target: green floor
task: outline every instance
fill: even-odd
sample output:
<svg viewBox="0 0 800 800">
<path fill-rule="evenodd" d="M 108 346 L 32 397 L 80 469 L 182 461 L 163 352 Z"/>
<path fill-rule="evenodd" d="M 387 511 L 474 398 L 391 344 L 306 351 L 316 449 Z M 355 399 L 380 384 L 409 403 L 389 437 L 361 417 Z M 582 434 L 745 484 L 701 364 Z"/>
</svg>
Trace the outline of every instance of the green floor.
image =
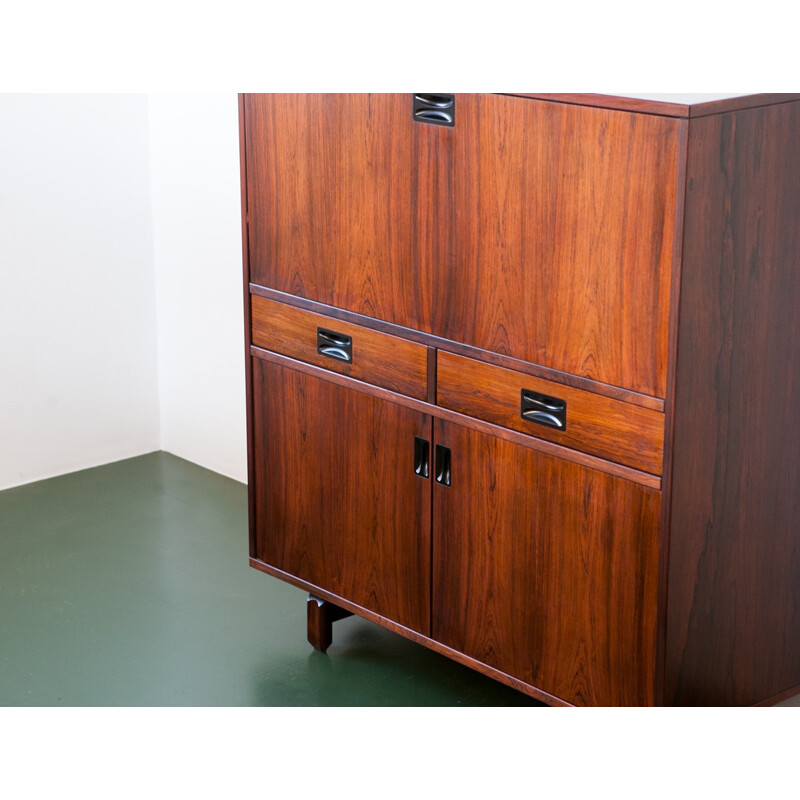
<svg viewBox="0 0 800 800">
<path fill-rule="evenodd" d="M 0 492 L 0 706 L 38 705 L 209 706 L 256 705 L 539 705 L 535 701 L 362 619 L 351 618 L 335 623 L 334 642 L 325 656 L 312 650 L 305 640 L 305 593 L 251 569 L 247 564 L 247 511 L 245 486 L 167 454 L 157 453 Z"/>
</svg>

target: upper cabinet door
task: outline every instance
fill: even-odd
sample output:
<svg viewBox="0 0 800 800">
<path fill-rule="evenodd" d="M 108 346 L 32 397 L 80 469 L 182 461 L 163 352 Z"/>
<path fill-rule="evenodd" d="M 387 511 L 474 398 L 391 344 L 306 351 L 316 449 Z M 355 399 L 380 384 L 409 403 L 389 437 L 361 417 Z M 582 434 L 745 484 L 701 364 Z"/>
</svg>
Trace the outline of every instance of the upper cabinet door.
<svg viewBox="0 0 800 800">
<path fill-rule="evenodd" d="M 454 127 L 421 123 L 413 118 L 413 94 L 246 95 L 244 107 L 251 282 L 573 374 L 658 397 L 665 396 L 670 282 L 675 249 L 681 124 L 677 119 L 491 94 L 456 96 Z"/>
<path fill-rule="evenodd" d="M 413 122 L 412 94 L 290 94 L 286 95 L 245 95 L 245 117 L 251 281 L 274 289 L 402 325 L 429 331 L 431 326 L 432 282 L 430 270 L 439 267 L 440 225 L 437 214 L 449 211 L 439 193 L 445 193 L 453 129 Z"/>
<path fill-rule="evenodd" d="M 673 261 L 680 129 L 677 119 L 489 94 L 457 96 L 453 160 L 453 257 L 438 265 L 443 270 L 435 291 L 446 298 L 436 331 L 446 337 L 545 366 L 658 397 L 665 394 L 670 279 Z"/>
</svg>

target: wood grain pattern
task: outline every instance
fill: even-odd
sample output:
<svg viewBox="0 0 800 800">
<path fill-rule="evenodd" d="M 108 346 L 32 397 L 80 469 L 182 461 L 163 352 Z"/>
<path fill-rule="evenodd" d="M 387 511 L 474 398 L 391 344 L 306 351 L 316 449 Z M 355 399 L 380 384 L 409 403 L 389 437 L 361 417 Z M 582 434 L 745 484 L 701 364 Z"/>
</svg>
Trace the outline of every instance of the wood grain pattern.
<svg viewBox="0 0 800 800">
<path fill-rule="evenodd" d="M 653 703 L 660 493 L 510 444 L 470 429 L 437 420 L 434 425 L 434 441 L 452 449 L 452 486 L 434 484 L 433 635 L 434 639 L 576 705 L 647 705 Z"/>
<path fill-rule="evenodd" d="M 664 414 L 604 397 L 441 351 L 438 356 L 437 383 L 437 401 L 439 405 L 519 431 L 657 475 L 661 475 L 664 426 Z M 567 426 L 563 431 L 545 427 L 521 418 L 520 410 L 522 388 L 562 399 L 567 402 Z"/>
<path fill-rule="evenodd" d="M 753 704 L 800 683 L 800 387 L 800 102 L 696 120 L 690 126 L 676 393 L 669 564 L 665 699 L 668 704 Z"/>
<path fill-rule="evenodd" d="M 518 360 L 504 355 L 483 350 L 472 346 L 355 313 L 284 293 L 251 283 L 250 288 L 252 294 L 296 307 L 312 311 L 334 319 L 338 319 L 397 336 L 434 348 L 443 349 L 468 357 L 587 391 L 620 400 L 624 402 L 664 412 L 665 404 L 664 400 L 542 366 Z"/>
<path fill-rule="evenodd" d="M 496 95 L 459 95 L 454 152 L 454 224 L 457 234 L 453 258 L 441 264 L 434 278 L 435 294 L 447 298 L 446 316 L 437 320 L 434 333 L 484 349 L 660 398 L 665 397 L 670 275 L 673 262 L 678 136 L 678 120 Z"/>
<path fill-rule="evenodd" d="M 660 489 L 662 484 L 660 477 L 614 462 L 503 427 L 410 397 L 398 394 L 374 385 L 361 382 L 346 376 L 278 354 L 252 347 L 251 354 L 254 358 L 280 365 L 316 378 L 412 409 L 434 417 L 470 427 L 506 441 L 619 477 L 655 489 Z"/>
<path fill-rule="evenodd" d="M 675 424 L 675 385 L 677 358 L 677 346 L 679 325 L 680 287 L 682 264 L 684 225 L 676 225 L 674 250 L 681 255 L 675 259 L 672 277 L 670 308 L 666 399 L 664 409 L 664 443 L 662 483 L 661 487 L 663 498 L 671 497 L 672 458 Z M 655 694 L 658 705 L 663 705 L 664 689 L 663 685 L 666 643 L 666 629 L 670 518 L 671 506 L 670 502 L 662 502 L 660 530 L 659 575 L 659 608 L 657 641 Z M 685 195 L 689 121 L 681 120 L 679 124 L 679 166 L 677 185 L 685 189 L 677 194 L 676 218 L 683 221 L 685 212 Z"/>
<path fill-rule="evenodd" d="M 390 619 L 301 579 L 294 575 L 282 571 L 257 559 L 251 558 L 249 562 L 250 566 L 269 575 L 273 576 L 330 602 L 447 657 L 480 673 L 507 685 L 552 706 L 568 706 L 572 704 L 545 692 L 491 666 L 464 654 L 413 630 L 405 627 Z"/>
<path fill-rule="evenodd" d="M 430 271 L 440 260 L 440 248 L 447 240 L 434 232 L 447 229 L 436 215 L 448 211 L 438 198 L 447 191 L 451 129 L 413 122 L 411 94 L 246 95 L 247 153 L 250 194 L 251 281 L 268 287 L 413 328 L 429 330 L 434 304 Z"/>
<path fill-rule="evenodd" d="M 254 452 L 256 491 L 256 558 L 424 634 L 429 633 L 430 607 L 430 481 L 416 476 L 413 469 L 414 436 L 431 439 L 431 420 L 427 415 L 255 358 L 253 364 L 255 443 Z"/>
<path fill-rule="evenodd" d="M 583 105 L 634 112 L 686 118 L 694 118 L 749 108 L 789 102 L 800 99 L 800 94 L 772 93 L 744 94 L 701 102 L 695 101 L 691 94 L 684 95 L 683 102 L 675 102 L 652 99 L 603 94 L 577 93 L 507 93 L 515 96 L 532 98 L 578 105 Z"/>
<path fill-rule="evenodd" d="M 393 336 L 326 317 L 253 295 L 251 302 L 252 312 L 252 344 L 361 380 L 369 382 L 397 392 L 421 399 L 427 399 L 428 369 L 428 351 L 425 347 Z M 317 327 L 334 330 L 352 338 L 353 359 L 349 364 L 317 353 Z"/>
</svg>

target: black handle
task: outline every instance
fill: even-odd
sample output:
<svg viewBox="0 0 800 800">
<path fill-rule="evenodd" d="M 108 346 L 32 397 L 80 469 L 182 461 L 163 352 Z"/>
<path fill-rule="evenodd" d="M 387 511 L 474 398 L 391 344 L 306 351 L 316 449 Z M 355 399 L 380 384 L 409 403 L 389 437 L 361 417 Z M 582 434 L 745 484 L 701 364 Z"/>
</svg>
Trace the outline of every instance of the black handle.
<svg viewBox="0 0 800 800">
<path fill-rule="evenodd" d="M 429 93 L 415 93 L 413 97 L 413 118 L 417 121 L 453 127 L 455 123 L 455 95 L 451 94 Z"/>
<path fill-rule="evenodd" d="M 414 471 L 416 475 L 426 479 L 429 477 L 429 442 L 421 437 L 415 437 L 414 444 Z"/>
<path fill-rule="evenodd" d="M 322 355 L 344 362 L 352 362 L 353 358 L 352 349 L 352 338 L 348 336 L 329 330 L 317 327 L 317 352 Z"/>
<path fill-rule="evenodd" d="M 562 431 L 566 430 L 566 401 L 526 389 L 522 389 L 521 396 L 521 418 L 526 420 Z"/>
<path fill-rule="evenodd" d="M 436 444 L 436 473 L 435 478 L 437 482 L 445 486 L 451 486 L 451 452 L 449 448 Z"/>
</svg>

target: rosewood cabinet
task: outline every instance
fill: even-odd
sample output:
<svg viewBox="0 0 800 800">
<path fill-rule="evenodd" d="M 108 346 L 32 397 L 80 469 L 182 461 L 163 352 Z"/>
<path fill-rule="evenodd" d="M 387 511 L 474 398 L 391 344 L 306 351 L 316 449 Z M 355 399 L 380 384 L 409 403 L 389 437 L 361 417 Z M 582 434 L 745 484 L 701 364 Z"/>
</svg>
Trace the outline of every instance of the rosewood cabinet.
<svg viewBox="0 0 800 800">
<path fill-rule="evenodd" d="M 384 95 L 242 95 L 240 99 L 247 358 L 251 565 L 310 591 L 308 640 L 323 651 L 330 642 L 332 621 L 350 612 L 369 619 L 549 703 L 583 705 L 757 704 L 777 701 L 800 688 L 800 95 L 677 96 L 388 94 Z"/>
</svg>

